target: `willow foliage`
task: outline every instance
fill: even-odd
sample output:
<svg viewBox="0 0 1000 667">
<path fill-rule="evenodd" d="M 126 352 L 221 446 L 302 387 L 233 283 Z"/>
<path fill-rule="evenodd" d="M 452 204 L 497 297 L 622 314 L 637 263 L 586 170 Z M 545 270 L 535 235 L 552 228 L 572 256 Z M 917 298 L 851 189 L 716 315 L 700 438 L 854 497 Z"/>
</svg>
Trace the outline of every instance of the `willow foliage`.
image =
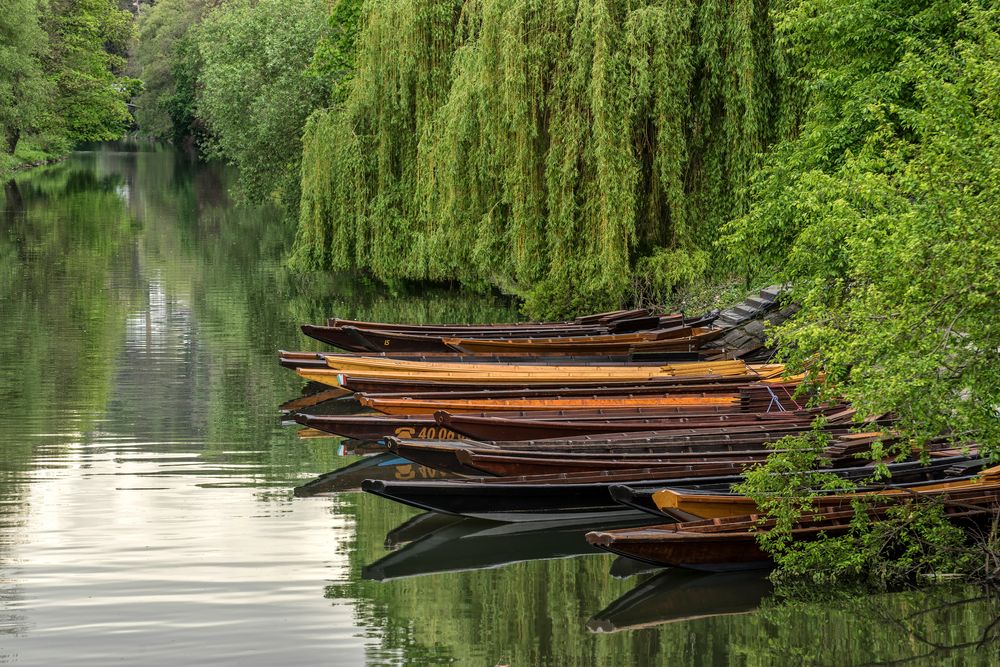
<svg viewBox="0 0 1000 667">
<path fill-rule="evenodd" d="M 623 1 L 619 0 L 374 0 L 365 6 L 357 39 L 354 75 L 342 104 L 312 116 L 304 136 L 301 219 L 295 259 L 299 265 L 363 268 L 380 278 L 449 279 L 497 286 L 526 297 L 528 310 L 538 316 L 617 304 L 637 284 L 661 293 L 707 270 L 710 242 L 720 224 L 744 207 L 738 192 L 756 166 L 759 153 L 791 126 L 778 73 L 784 66 L 775 49 L 768 3 L 754 0 Z"/>
</svg>

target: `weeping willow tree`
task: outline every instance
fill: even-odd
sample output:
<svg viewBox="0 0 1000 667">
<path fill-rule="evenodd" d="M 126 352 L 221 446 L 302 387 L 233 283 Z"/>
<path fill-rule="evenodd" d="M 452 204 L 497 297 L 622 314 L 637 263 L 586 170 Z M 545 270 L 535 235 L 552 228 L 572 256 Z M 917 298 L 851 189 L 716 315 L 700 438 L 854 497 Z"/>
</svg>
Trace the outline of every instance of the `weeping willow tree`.
<svg viewBox="0 0 1000 667">
<path fill-rule="evenodd" d="M 365 5 L 357 38 L 354 74 L 342 103 L 311 116 L 304 135 L 301 218 L 294 259 L 296 265 L 365 269 L 380 279 L 459 280 L 469 284 L 494 285 L 525 298 L 528 312 L 541 316 L 621 304 L 637 288 L 657 297 L 709 270 L 716 228 L 745 208 L 740 193 L 766 146 L 795 127 L 780 50 L 775 48 L 769 3 L 763 0 L 375 0 Z"/>
</svg>

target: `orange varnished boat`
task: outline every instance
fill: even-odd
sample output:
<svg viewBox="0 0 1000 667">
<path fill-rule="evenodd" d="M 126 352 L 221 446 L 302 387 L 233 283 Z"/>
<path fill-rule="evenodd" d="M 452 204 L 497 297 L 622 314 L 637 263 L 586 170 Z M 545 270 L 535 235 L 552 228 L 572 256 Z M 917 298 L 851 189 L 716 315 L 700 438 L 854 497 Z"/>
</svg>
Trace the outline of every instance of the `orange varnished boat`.
<svg viewBox="0 0 1000 667">
<path fill-rule="evenodd" d="M 723 394 L 702 392 L 667 396 L 603 397 L 517 399 L 421 400 L 405 398 L 386 398 L 359 396 L 358 400 L 362 405 L 386 414 L 397 415 L 429 415 L 439 411 L 447 411 L 451 413 L 472 413 L 515 410 L 530 411 L 641 407 L 697 406 L 739 406 L 740 397 L 738 393 Z"/>
<path fill-rule="evenodd" d="M 958 491 L 980 490 L 1000 494 L 1000 466 L 982 471 L 976 478 L 922 483 L 908 486 L 875 490 L 867 490 L 845 494 L 825 494 L 816 496 L 812 502 L 817 509 L 837 509 L 850 507 L 852 501 L 864 498 L 888 502 L 916 496 L 946 496 Z M 760 512 L 753 498 L 731 493 L 710 493 L 696 492 L 680 489 L 665 488 L 653 494 L 652 499 L 660 511 L 680 521 L 691 521 L 739 516 Z"/>
<path fill-rule="evenodd" d="M 636 367 L 592 366 L 511 366 L 500 369 L 492 368 L 488 370 L 451 370 L 417 371 L 410 369 L 398 369 L 347 371 L 335 368 L 325 369 L 300 368 L 295 371 L 303 378 L 340 388 L 344 377 L 353 375 L 367 378 L 403 380 L 415 378 L 422 380 L 471 382 L 486 385 L 516 383 L 526 385 L 541 383 L 560 383 L 569 386 L 576 384 L 591 384 L 606 381 L 639 381 L 656 378 L 703 378 L 707 380 L 723 377 L 756 376 L 757 380 L 779 377 L 785 366 L 776 364 L 748 365 L 741 361 L 717 361 L 713 362 L 694 362 Z"/>
<path fill-rule="evenodd" d="M 588 533 L 585 538 L 593 545 L 611 552 L 662 567 L 679 567 L 718 572 L 771 567 L 771 558 L 761 550 L 756 540 L 758 532 L 768 530 L 774 525 L 774 521 L 759 515 L 742 515 L 731 517 Z M 949 520 L 960 525 L 980 523 L 995 515 L 1000 501 L 1000 492 L 971 488 L 964 491 L 956 491 L 950 499 L 954 504 L 945 503 L 943 509 Z M 856 512 L 851 508 L 802 516 L 792 529 L 792 538 L 797 541 L 815 539 L 821 535 L 835 536 L 849 531 Z M 868 513 L 876 520 L 885 513 L 887 505 L 871 507 Z"/>
<path fill-rule="evenodd" d="M 747 371 L 747 363 L 740 361 L 682 362 L 651 365 L 564 365 L 557 363 L 547 364 L 489 363 L 434 361 L 418 361 L 357 355 L 323 354 L 327 367 L 339 371 L 367 375 L 368 371 L 392 372 L 407 375 L 415 375 L 450 373 L 462 373 L 471 375 L 490 374 L 508 374 L 512 375 L 531 374 L 570 374 L 575 376 L 626 377 L 650 377 L 664 375 L 723 375 Z"/>
</svg>

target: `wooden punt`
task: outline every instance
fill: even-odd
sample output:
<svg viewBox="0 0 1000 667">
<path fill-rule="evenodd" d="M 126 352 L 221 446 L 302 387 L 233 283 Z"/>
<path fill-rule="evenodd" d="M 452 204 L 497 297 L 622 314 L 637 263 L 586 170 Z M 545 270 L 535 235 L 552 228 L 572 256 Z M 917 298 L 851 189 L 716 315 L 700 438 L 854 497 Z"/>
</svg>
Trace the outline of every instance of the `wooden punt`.
<svg viewBox="0 0 1000 667">
<path fill-rule="evenodd" d="M 439 442 L 395 441 L 386 439 L 388 448 L 404 458 L 429 467 L 480 476 L 484 473 L 499 476 L 584 472 L 602 473 L 643 468 L 668 468 L 657 475 L 661 477 L 672 472 L 671 466 L 683 466 L 689 463 L 714 464 L 763 459 L 775 450 L 768 447 L 709 450 L 673 450 L 641 452 L 579 452 L 554 454 L 549 452 L 516 452 L 494 449 L 480 443 L 453 441 L 447 444 Z M 527 461 L 544 467 L 538 470 L 513 471 L 509 474 L 489 470 L 478 466 L 479 456 L 497 465 L 519 465 Z"/>
<path fill-rule="evenodd" d="M 504 444 L 469 439 L 423 440 L 387 435 L 384 443 L 395 451 L 408 456 L 410 450 L 419 450 L 427 446 L 480 450 L 503 456 L 526 456 L 559 457 L 596 454 L 629 456 L 637 454 L 668 454 L 702 452 L 717 456 L 730 452 L 771 449 L 781 436 L 793 433 L 801 433 L 812 428 L 804 424 L 780 431 L 744 434 L 743 436 L 690 439 L 686 438 L 672 439 L 667 432 L 649 432 L 656 436 L 634 441 L 611 438 L 581 442 L 567 441 L 555 446 L 546 446 L 544 441 L 503 441 Z M 849 426 L 830 427 L 825 431 L 832 437 L 841 437 L 849 431 Z M 838 455 L 838 459 L 843 459 L 844 455 Z"/>
<path fill-rule="evenodd" d="M 556 452 L 568 455 L 578 453 L 619 452 L 624 454 L 641 453 L 697 452 L 701 451 L 712 452 L 748 450 L 770 448 L 780 437 L 780 433 L 772 434 L 749 434 L 743 437 L 694 439 L 683 439 L 675 441 L 663 436 L 653 439 L 634 441 L 610 439 L 603 442 L 598 440 L 579 443 L 554 446 L 541 445 L 525 446 L 523 442 L 542 442 L 540 441 L 506 441 L 508 445 L 500 445 L 494 442 L 488 443 L 490 447 L 507 451 L 522 451 L 526 453 L 547 453 Z M 848 432 L 849 426 L 838 428 L 831 428 L 826 431 L 834 437 Z M 805 432 L 810 426 L 797 426 L 798 430 L 785 430 L 784 434 Z M 479 442 L 474 439 L 466 442 Z"/>
<path fill-rule="evenodd" d="M 616 361 L 601 363 L 588 363 L 587 359 L 607 359 L 622 358 L 624 355 L 594 355 L 587 357 L 543 357 L 551 361 L 544 363 L 528 357 L 510 355 L 443 355 L 439 358 L 424 354 L 424 359 L 325 353 L 321 355 L 326 366 L 340 371 L 361 374 L 367 371 L 391 371 L 408 374 L 438 373 L 448 371 L 476 373 L 483 372 L 508 372 L 552 370 L 556 371 L 564 367 L 569 367 L 576 371 L 585 373 L 590 368 L 606 368 L 612 371 L 630 370 L 636 368 L 647 368 L 651 374 L 665 364 L 645 361 L 635 363 Z M 512 359 L 525 359 L 525 361 L 512 361 Z"/>
<path fill-rule="evenodd" d="M 432 363 L 443 362 L 455 364 L 515 364 L 539 366 L 549 365 L 598 366 L 604 365 L 617 366 L 653 366 L 680 361 L 700 361 L 697 355 L 679 359 L 675 353 L 650 352 L 646 354 L 630 355 L 623 354 L 611 355 L 526 355 L 514 353 L 480 354 L 465 354 L 452 351 L 431 353 L 427 352 L 413 353 L 353 352 L 346 355 L 373 359 L 406 361 Z M 292 368 L 303 366 L 320 367 L 325 368 L 330 366 L 326 361 L 326 356 L 345 356 L 345 353 L 316 352 L 304 352 L 279 350 L 279 364 L 285 367 Z"/>
<path fill-rule="evenodd" d="M 897 502 L 914 494 L 933 497 L 938 496 L 948 497 L 959 491 L 965 491 L 973 488 L 1000 493 L 1000 466 L 984 470 L 978 474 L 958 479 L 942 480 L 935 479 L 905 482 L 905 487 L 896 482 L 877 488 L 865 489 L 846 494 L 828 493 L 815 496 L 811 503 L 820 511 L 830 508 L 848 508 L 854 500 L 865 499 L 874 502 Z M 658 489 L 652 496 L 653 502 L 662 513 L 680 521 L 691 521 L 754 514 L 760 511 L 753 499 L 730 492 L 706 492 L 692 493 L 682 488 L 671 488 Z"/>
<path fill-rule="evenodd" d="M 380 440 L 387 436 L 425 440 L 449 440 L 465 437 L 437 423 L 432 415 L 412 415 L 390 416 L 378 414 L 349 415 L 300 413 L 292 417 L 299 423 L 331 434 L 362 440 Z M 723 413 L 723 408 L 690 406 L 692 407 L 627 408 L 583 410 L 515 411 L 499 413 L 513 419 L 531 417 L 535 419 L 568 420 L 603 419 L 610 421 L 618 420 L 623 421 L 651 416 L 662 416 L 687 414 L 709 416 Z"/>
<path fill-rule="evenodd" d="M 476 474 L 467 471 L 474 470 L 496 476 L 509 476 L 596 470 L 621 470 L 640 467 L 653 467 L 672 472 L 676 466 L 692 465 L 696 471 L 699 466 L 708 468 L 727 465 L 736 467 L 734 472 L 741 472 L 744 467 L 765 460 L 775 450 L 767 448 L 734 452 L 725 451 L 700 451 L 689 453 L 653 454 L 594 454 L 579 452 L 550 455 L 546 452 L 509 453 L 496 449 L 483 450 L 442 448 L 437 458 L 439 462 L 427 464 L 435 467 L 457 460 L 464 474 Z M 854 459 L 850 457 L 835 457 L 827 451 L 826 455 L 837 466 Z M 400 452 L 404 457 L 413 460 L 413 454 Z M 946 454 L 953 454 L 956 450 L 947 450 Z"/>
<path fill-rule="evenodd" d="M 550 366 L 546 367 L 516 366 L 485 371 L 455 370 L 444 370 L 436 372 L 415 372 L 407 370 L 368 370 L 354 374 L 369 377 L 402 380 L 433 380 L 458 381 L 490 386 L 494 384 L 515 384 L 519 386 L 530 386 L 537 383 L 570 385 L 622 381 L 639 382 L 655 378 L 698 378 L 708 382 L 720 377 L 746 376 L 756 372 L 758 379 L 779 376 L 785 368 L 780 365 L 748 365 L 741 361 L 719 361 L 670 364 L 654 367 L 623 367 L 606 366 L 594 367 Z M 336 387 L 343 387 L 343 380 L 352 374 L 338 369 L 308 369 L 298 368 L 295 372 L 305 379 Z"/>
<path fill-rule="evenodd" d="M 652 493 L 666 483 L 672 487 L 706 491 L 725 490 L 743 479 L 738 475 L 684 478 L 683 474 L 664 475 L 656 469 L 647 468 L 615 474 L 605 472 L 513 477 L 484 477 L 437 481 L 401 481 L 382 478 L 365 481 L 361 489 L 400 503 L 427 510 L 497 521 L 521 522 L 554 520 L 561 518 L 576 520 L 592 517 L 597 519 L 634 517 L 640 512 L 651 513 L 648 508 L 622 504 L 618 498 L 619 490 L 625 488 L 635 492 L 648 491 Z M 895 479 L 912 481 L 940 479 L 951 473 L 963 473 L 969 470 L 970 457 L 956 456 L 926 465 L 919 461 L 889 464 L 889 469 Z M 872 465 L 837 470 L 836 474 L 846 479 L 862 479 L 872 474 Z"/>
<path fill-rule="evenodd" d="M 938 483 L 945 480 L 949 483 L 971 480 L 982 471 L 987 461 L 974 454 L 949 456 L 932 459 L 929 463 L 919 460 L 887 464 L 886 468 L 891 477 L 892 485 L 896 487 L 908 484 Z M 645 512 L 662 519 L 681 521 L 711 518 L 677 514 L 669 511 L 661 510 L 653 497 L 664 488 L 651 484 L 636 485 L 627 483 L 616 483 L 609 486 L 609 493 L 620 504 Z M 870 478 L 875 471 L 874 464 L 857 467 L 824 469 L 823 473 L 831 473 L 850 481 L 862 481 Z M 721 484 L 703 484 L 696 489 L 705 495 L 728 493 L 730 489 Z M 693 490 L 690 486 L 683 491 Z"/>
<path fill-rule="evenodd" d="M 597 313 L 577 317 L 571 320 L 553 322 L 533 321 L 506 323 L 470 323 L 419 324 L 376 322 L 336 318 L 327 319 L 328 326 L 352 326 L 357 328 L 393 331 L 428 332 L 440 332 L 470 330 L 493 330 L 574 326 L 593 325 L 606 325 L 613 322 L 651 316 L 652 312 L 647 309 L 628 309 Z M 684 315 L 678 313 L 658 317 L 669 320 L 682 320 Z"/>
<path fill-rule="evenodd" d="M 574 364 L 496 363 L 456 362 L 446 360 L 422 361 L 394 358 L 326 353 L 322 355 L 329 368 L 343 372 L 361 374 L 369 372 L 391 372 L 401 375 L 435 375 L 452 372 L 478 375 L 482 373 L 515 375 L 530 374 L 560 374 L 567 373 L 581 376 L 643 378 L 667 375 L 684 377 L 717 376 L 748 374 L 747 364 L 741 361 L 696 362 L 673 364 L 627 364 L 587 365 Z M 773 376 L 772 372 L 762 377 Z"/>
<path fill-rule="evenodd" d="M 380 441 L 387 436 L 392 435 L 402 438 L 417 440 L 442 440 L 459 439 L 464 437 L 437 424 L 432 417 L 392 417 L 381 415 L 313 415 L 300 413 L 293 416 L 295 421 L 308 427 L 342 437 L 366 441 Z"/>
<path fill-rule="evenodd" d="M 536 459 L 543 458 L 558 460 L 568 458 L 640 460 L 650 457 L 674 457 L 679 459 L 694 456 L 724 458 L 728 456 L 739 457 L 747 454 L 764 455 L 776 449 L 777 438 L 748 438 L 737 441 L 728 441 L 721 439 L 716 441 L 672 442 L 665 440 L 649 444 L 634 444 L 624 445 L 617 441 L 610 441 L 606 444 L 593 443 L 562 449 L 547 449 L 536 447 L 506 448 L 493 443 L 470 446 L 466 443 L 478 441 L 453 441 L 456 449 L 481 451 L 494 457 L 504 457 L 514 459 L 528 457 Z M 826 448 L 822 454 L 838 467 L 848 464 L 859 454 L 865 453 L 876 439 L 890 439 L 885 435 L 868 439 L 852 439 L 845 426 L 840 430 L 831 429 L 827 432 L 838 437 L 838 442 Z M 946 443 L 937 443 L 926 447 L 927 454 L 936 458 L 960 455 L 963 451 Z M 439 443 L 408 443 L 408 447 L 420 447 Z M 801 433 L 809 428 L 799 425 Z M 402 442 L 399 450 L 402 454 L 404 445 Z M 795 433 L 789 429 L 786 433 Z"/>
<path fill-rule="evenodd" d="M 570 397 L 566 398 L 478 399 L 429 400 L 409 399 L 387 399 L 358 396 L 359 404 L 386 414 L 399 415 L 409 414 L 414 415 L 421 414 L 432 415 L 438 412 L 453 413 L 473 413 L 507 411 L 556 410 L 641 407 L 649 408 L 662 407 L 690 407 L 725 406 L 739 409 L 739 395 L 707 392 L 694 393 L 680 393 L 668 395 L 645 395 L 632 397 L 611 395 L 591 398 Z"/>
<path fill-rule="evenodd" d="M 572 351 L 577 354 L 585 352 L 610 354 L 649 350 L 683 350 L 696 349 L 724 334 L 726 330 L 698 327 L 643 333 L 573 338 L 513 338 L 507 339 L 443 338 L 442 342 L 455 350 L 463 352 L 508 352 L 519 351 L 533 353 L 549 353 L 555 351 Z"/>
<path fill-rule="evenodd" d="M 444 341 L 445 337 L 457 336 L 470 339 L 574 338 L 628 335 L 641 331 L 662 330 L 679 330 L 690 324 L 681 316 L 654 316 L 648 315 L 588 323 L 577 322 L 516 326 L 512 327 L 470 326 L 461 328 L 445 326 L 402 327 L 396 326 L 370 327 L 359 327 L 336 319 L 328 329 L 340 330 L 339 339 L 347 338 L 371 350 L 409 352 L 434 352 L 452 350 Z M 714 314 L 691 320 L 692 324 L 704 325 L 714 320 Z M 311 335 L 321 333 L 313 331 Z"/>
<path fill-rule="evenodd" d="M 362 490 L 416 508 L 494 521 L 525 522 L 567 520 L 641 518 L 643 513 L 615 502 L 609 492 L 612 475 L 573 475 L 524 478 L 494 478 L 483 477 L 454 480 L 450 482 L 401 482 L 375 479 L 365 480 L 361 486 Z M 667 479 L 671 485 L 701 484 L 705 479 L 722 480 L 731 484 L 740 480 L 738 476 L 715 478 L 685 478 L 681 475 L 665 476 L 646 468 L 643 472 L 630 471 L 617 477 L 643 478 L 647 480 Z"/>
<path fill-rule="evenodd" d="M 782 412 L 778 413 L 752 413 L 734 412 L 704 417 L 700 415 L 679 415 L 675 418 L 649 417 L 626 421 L 590 420 L 567 421 L 520 419 L 511 419 L 499 416 L 480 416 L 439 411 L 433 414 L 435 421 L 441 426 L 470 438 L 487 441 L 506 440 L 530 440 L 610 433 L 665 431 L 672 429 L 692 429 L 707 428 L 723 425 L 734 427 L 767 424 L 789 424 L 796 423 L 807 426 L 825 411 Z M 734 407 L 735 403 L 713 403 L 719 405 Z M 832 408 L 829 413 L 839 412 Z"/>
<path fill-rule="evenodd" d="M 445 342 L 445 338 L 456 334 L 436 334 L 414 333 L 368 329 L 360 329 L 347 326 L 341 328 L 345 333 L 360 341 L 370 350 L 409 352 L 441 352 L 454 351 L 454 348 Z M 497 331 L 467 332 L 460 335 L 470 340 L 486 340 L 495 338 L 510 339 L 531 339 L 538 336 L 554 339 L 568 340 L 580 338 L 611 336 L 605 327 L 571 327 L 517 331 Z M 639 334 L 621 334 L 630 338 Z"/>
<path fill-rule="evenodd" d="M 537 398 L 567 398 L 571 397 L 592 398 L 609 395 L 622 396 L 667 395 L 671 393 L 690 392 L 706 392 L 725 393 L 740 392 L 746 385 L 747 380 L 740 378 L 721 378 L 717 381 L 707 382 L 702 381 L 650 382 L 627 385 L 615 385 L 604 387 L 579 386 L 575 387 L 550 387 L 507 389 L 484 388 L 476 386 L 465 389 L 441 391 L 387 392 L 355 392 L 359 400 L 363 397 L 382 399 L 393 399 L 410 398 L 415 400 L 486 399 Z"/>
<path fill-rule="evenodd" d="M 756 534 L 773 526 L 773 521 L 758 515 L 750 515 L 609 531 L 594 531 L 587 534 L 588 542 L 607 551 L 662 567 L 680 567 L 713 572 L 721 572 L 771 567 L 771 559 L 758 547 Z M 816 539 L 820 534 L 835 536 L 847 532 L 855 515 L 854 509 L 831 511 L 802 517 L 791 532 L 794 540 Z M 943 506 L 950 520 L 961 523 L 979 521 L 994 515 L 1000 502 L 1000 492 L 970 492 L 955 495 L 951 500 L 961 504 Z M 886 511 L 883 506 L 871 508 L 868 513 L 876 519 Z"/>
<path fill-rule="evenodd" d="M 666 473 L 687 472 L 689 476 L 735 474 L 741 472 L 747 467 L 765 459 L 771 450 L 761 451 L 757 453 L 741 452 L 735 456 L 729 452 L 718 456 L 709 456 L 702 452 L 688 457 L 682 454 L 665 456 L 647 455 L 633 455 L 616 458 L 588 457 L 577 455 L 558 457 L 528 456 L 505 456 L 489 452 L 463 451 L 459 450 L 447 459 L 456 458 L 464 474 L 488 474 L 496 476 L 513 476 L 567 472 L 606 471 L 621 471 L 643 467 L 656 468 Z M 443 465 L 443 456 L 437 465 Z"/>
<path fill-rule="evenodd" d="M 759 376 L 753 374 L 718 377 L 707 380 L 703 378 L 652 378 L 636 380 L 603 380 L 572 382 L 568 383 L 557 379 L 547 382 L 535 382 L 527 383 L 516 380 L 491 382 L 486 385 L 475 380 L 450 380 L 428 379 L 415 376 L 411 378 L 375 378 L 362 375 L 342 374 L 336 387 L 358 393 L 417 395 L 426 392 L 453 392 L 458 393 L 481 392 L 531 392 L 541 396 L 571 392 L 567 396 L 585 392 L 632 394 L 646 392 L 656 392 L 661 386 L 674 387 L 682 383 L 703 384 L 729 384 L 742 385 L 756 381 Z"/>
<path fill-rule="evenodd" d="M 519 440 L 492 440 L 491 444 L 500 448 L 563 451 L 570 451 L 596 444 L 621 446 L 637 444 L 694 443 L 717 443 L 757 441 L 775 441 L 787 435 L 802 432 L 807 427 L 795 422 L 789 423 L 759 424 L 739 426 L 716 425 L 712 428 L 692 428 L 655 431 L 626 432 L 580 435 L 569 437 Z M 829 433 L 847 433 L 856 425 L 846 423 L 828 423 L 822 428 Z"/>
</svg>

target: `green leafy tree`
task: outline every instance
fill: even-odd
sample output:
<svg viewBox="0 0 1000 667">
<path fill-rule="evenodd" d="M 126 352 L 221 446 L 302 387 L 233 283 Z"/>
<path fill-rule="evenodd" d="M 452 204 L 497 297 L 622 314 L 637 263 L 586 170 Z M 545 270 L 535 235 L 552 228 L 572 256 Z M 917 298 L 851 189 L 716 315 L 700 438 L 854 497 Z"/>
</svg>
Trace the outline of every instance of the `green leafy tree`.
<svg viewBox="0 0 1000 667">
<path fill-rule="evenodd" d="M 138 73 L 143 82 L 143 91 L 136 99 L 136 119 L 143 134 L 165 139 L 172 138 L 178 144 L 198 133 L 195 113 L 196 87 L 198 69 L 197 50 L 193 36 L 199 22 L 208 11 L 219 4 L 219 0 L 161 0 L 155 4 L 141 6 L 137 19 L 137 33 L 133 55 Z"/>
<path fill-rule="evenodd" d="M 992 0 L 800 0 L 785 13 L 778 29 L 809 83 L 807 112 L 801 135 L 778 146 L 752 185 L 750 213 L 728 225 L 726 243 L 749 276 L 761 268 L 792 285 L 790 297 L 802 306 L 797 316 L 774 332 L 794 366 L 815 365 L 826 371 L 825 390 L 848 397 L 862 414 L 897 413 L 901 428 L 923 437 L 949 432 L 996 453 L 1000 444 L 1000 355 L 1000 161 L 1000 8 Z"/>
<path fill-rule="evenodd" d="M 124 75 L 126 61 L 123 55 L 131 38 L 132 14 L 120 9 L 114 0 L 50 0 L 45 25 L 52 46 L 45 66 L 57 91 L 51 104 L 65 135 L 71 142 L 108 140 L 120 138 L 133 121 L 126 102 L 141 88 L 138 81 Z"/>
<path fill-rule="evenodd" d="M 0 0 L 0 128 L 3 132 L 4 143 L 3 148 L 9 155 L 14 153 L 21 137 L 25 132 L 41 128 L 48 115 L 46 106 L 49 90 L 41 61 L 48 49 L 47 37 L 40 25 L 40 6 L 38 0 Z"/>
<path fill-rule="evenodd" d="M 332 5 L 327 23 L 327 29 L 318 42 L 310 68 L 311 73 L 329 83 L 331 90 L 331 103 L 342 103 L 346 96 L 355 71 L 356 45 L 364 0 L 336 0 Z"/>
<path fill-rule="evenodd" d="M 307 70 L 318 40 L 326 27 L 326 0 L 308 0 L 292 3 L 276 0 L 238 0 L 223 5 L 208 14 L 196 32 L 201 68 L 198 76 L 199 88 L 196 114 L 206 123 L 212 138 L 206 147 L 209 154 L 223 158 L 239 168 L 242 188 L 251 200 L 276 199 L 293 208 L 298 200 L 299 166 L 302 152 L 301 133 L 308 115 L 326 102 L 330 88 L 319 78 L 308 74 Z"/>
</svg>

